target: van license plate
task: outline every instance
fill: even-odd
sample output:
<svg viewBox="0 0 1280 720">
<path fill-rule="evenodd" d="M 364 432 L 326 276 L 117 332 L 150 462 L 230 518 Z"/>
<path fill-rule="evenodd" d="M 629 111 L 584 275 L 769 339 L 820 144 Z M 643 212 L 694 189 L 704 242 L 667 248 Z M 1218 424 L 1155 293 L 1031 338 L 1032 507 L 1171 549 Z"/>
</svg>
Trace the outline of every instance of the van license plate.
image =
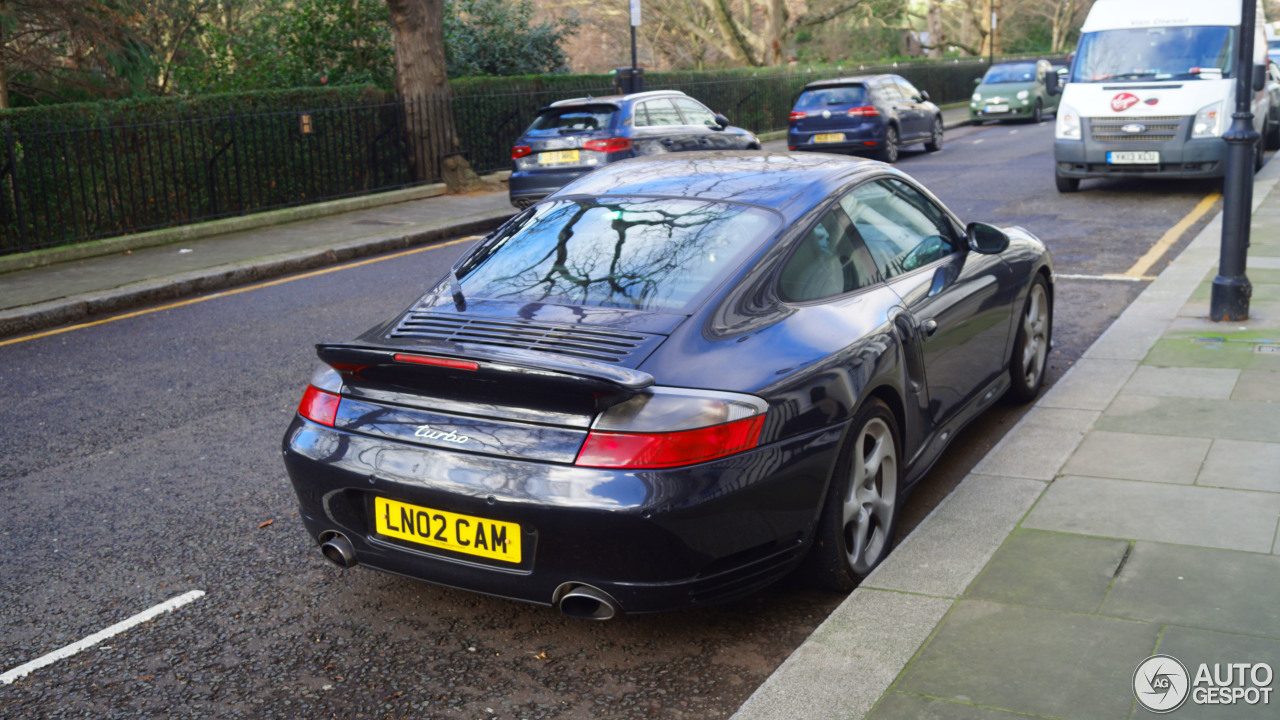
<svg viewBox="0 0 1280 720">
<path fill-rule="evenodd" d="M 1160 155 L 1158 151 L 1115 151 L 1107 153 L 1107 162 L 1110 164 L 1125 164 L 1158 165 L 1160 162 Z"/>
<path fill-rule="evenodd" d="M 375 496 L 374 503 L 376 532 L 381 535 L 417 544 L 518 564 L 522 558 L 520 525 L 513 523 L 492 520 L 442 511 Z"/>
<path fill-rule="evenodd" d="M 832 143 L 843 142 L 846 136 L 842 133 L 822 133 L 813 136 L 813 143 Z"/>
</svg>

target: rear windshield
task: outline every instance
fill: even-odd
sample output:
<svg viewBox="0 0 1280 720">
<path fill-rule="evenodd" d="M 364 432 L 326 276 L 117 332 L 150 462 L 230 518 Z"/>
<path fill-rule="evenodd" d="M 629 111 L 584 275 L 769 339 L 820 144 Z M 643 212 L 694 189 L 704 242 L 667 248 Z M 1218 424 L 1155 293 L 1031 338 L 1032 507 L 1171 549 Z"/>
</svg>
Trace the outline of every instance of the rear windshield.
<svg viewBox="0 0 1280 720">
<path fill-rule="evenodd" d="M 993 66 L 987 72 L 982 80 L 982 84 L 997 84 L 1028 83 L 1034 81 L 1036 76 L 1037 66 L 1031 62 L 1023 64 L 1009 64 Z"/>
<path fill-rule="evenodd" d="M 473 255 L 458 270 L 463 294 L 467 297 L 674 312 L 689 312 L 757 247 L 773 234 L 780 223 L 773 213 L 751 206 L 686 199 L 598 198 L 546 202 Z"/>
<path fill-rule="evenodd" d="M 867 105 L 867 95 L 865 85 L 853 85 L 824 87 L 805 90 L 796 101 L 796 109 L 819 108 L 838 105 Z"/>
<path fill-rule="evenodd" d="M 1079 43 L 1071 82 L 1102 82 L 1131 79 L 1217 79 L 1231 77 L 1234 53 L 1235 28 L 1220 26 L 1189 26 L 1110 30 L 1084 34 Z"/>
<path fill-rule="evenodd" d="M 587 105 L 543 109 L 525 134 L 563 134 L 601 130 L 608 128 L 614 113 L 618 112 L 618 108 L 611 105 Z"/>
</svg>

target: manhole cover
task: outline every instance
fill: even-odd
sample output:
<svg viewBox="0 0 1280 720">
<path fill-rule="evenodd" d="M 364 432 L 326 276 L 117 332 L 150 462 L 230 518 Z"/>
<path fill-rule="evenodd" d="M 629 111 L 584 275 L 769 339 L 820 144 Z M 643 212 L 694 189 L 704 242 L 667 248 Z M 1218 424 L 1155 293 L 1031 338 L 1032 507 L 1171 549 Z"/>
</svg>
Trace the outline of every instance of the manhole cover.
<svg viewBox="0 0 1280 720">
<path fill-rule="evenodd" d="M 1270 354 L 1280 354 L 1280 345 L 1274 344 L 1260 344 L 1255 346 L 1253 350 L 1257 353 Z"/>
</svg>

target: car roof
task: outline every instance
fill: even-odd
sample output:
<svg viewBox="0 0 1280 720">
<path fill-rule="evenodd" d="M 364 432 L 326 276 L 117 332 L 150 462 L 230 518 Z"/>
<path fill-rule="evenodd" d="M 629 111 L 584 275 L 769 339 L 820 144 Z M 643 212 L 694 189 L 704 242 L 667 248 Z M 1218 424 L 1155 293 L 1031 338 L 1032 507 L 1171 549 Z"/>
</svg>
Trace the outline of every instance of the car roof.
<svg viewBox="0 0 1280 720">
<path fill-rule="evenodd" d="M 859 83 L 866 83 L 875 80 L 880 80 L 899 77 L 891 74 L 878 74 L 876 75 L 866 75 L 852 76 L 814 81 L 805 85 L 804 89 L 815 88 L 836 85 L 841 85 Z"/>
<path fill-rule="evenodd" d="M 795 153 L 760 151 L 725 151 L 669 154 L 644 156 L 607 165 L 575 181 L 557 193 L 555 197 L 583 195 L 598 196 L 651 195 L 740 202 L 772 208 L 782 213 L 788 222 L 793 221 L 841 187 L 861 176 L 885 173 L 903 176 L 900 172 L 882 163 L 866 159 L 817 153 Z"/>
<path fill-rule="evenodd" d="M 551 103 L 548 107 L 552 108 L 570 105 L 587 104 L 614 104 L 654 97 L 672 96 L 687 97 L 684 92 L 677 90 L 660 90 L 618 95 L 613 95 L 596 97 L 590 96 L 566 99 Z"/>
</svg>

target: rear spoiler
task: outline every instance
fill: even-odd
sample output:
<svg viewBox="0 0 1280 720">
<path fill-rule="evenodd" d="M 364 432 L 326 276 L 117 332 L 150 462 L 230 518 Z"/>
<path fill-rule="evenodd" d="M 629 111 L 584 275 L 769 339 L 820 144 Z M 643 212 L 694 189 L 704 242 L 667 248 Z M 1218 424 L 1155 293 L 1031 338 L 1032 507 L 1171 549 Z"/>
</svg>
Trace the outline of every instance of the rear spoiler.
<svg viewBox="0 0 1280 720">
<path fill-rule="evenodd" d="M 462 343 L 451 343 L 456 347 L 465 349 L 466 355 L 418 346 L 393 347 L 351 344 L 316 344 L 317 357 L 328 364 L 367 365 L 397 364 L 396 354 L 422 355 L 449 360 L 478 363 L 483 372 L 546 377 L 556 375 L 569 379 L 593 381 L 629 391 L 639 391 L 656 384 L 653 376 L 645 372 L 595 361 L 527 350 L 498 348 Z"/>
</svg>

